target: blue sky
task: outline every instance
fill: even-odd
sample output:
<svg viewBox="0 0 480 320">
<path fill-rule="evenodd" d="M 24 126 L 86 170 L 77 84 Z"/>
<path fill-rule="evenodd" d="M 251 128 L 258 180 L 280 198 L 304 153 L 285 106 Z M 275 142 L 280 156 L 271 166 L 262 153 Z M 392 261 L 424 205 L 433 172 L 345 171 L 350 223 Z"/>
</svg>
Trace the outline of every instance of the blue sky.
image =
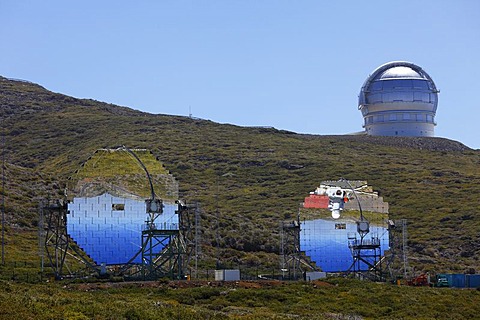
<svg viewBox="0 0 480 320">
<path fill-rule="evenodd" d="M 321 134 L 344 134 L 361 131 L 363 120 L 357 108 L 358 94 L 364 81 L 375 68 L 389 61 L 404 60 L 417 64 L 430 74 L 440 91 L 435 135 L 459 141 L 473 148 L 480 149 L 480 139 L 476 123 L 480 115 L 480 103 L 478 97 L 480 90 L 480 1 L 473 0 L 375 1 L 294 1 L 271 0 L 233 1 L 189 1 L 173 0 L 130 1 L 0 0 L 0 75 L 32 81 L 54 91 L 80 98 L 90 98 L 153 113 L 193 116 L 218 122 L 247 126 L 268 126 L 302 133 Z"/>
</svg>

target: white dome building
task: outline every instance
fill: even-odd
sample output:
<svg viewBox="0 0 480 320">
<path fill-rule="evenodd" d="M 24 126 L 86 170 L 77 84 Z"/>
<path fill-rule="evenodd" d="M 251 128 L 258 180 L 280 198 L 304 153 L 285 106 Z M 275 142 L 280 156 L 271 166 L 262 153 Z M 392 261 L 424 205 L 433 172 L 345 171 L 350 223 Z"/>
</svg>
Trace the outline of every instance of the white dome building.
<svg viewBox="0 0 480 320">
<path fill-rule="evenodd" d="M 361 89 L 359 96 L 359 107 L 364 118 L 364 127 L 367 135 L 384 136 L 425 136 L 430 137 L 434 136 L 435 117 L 438 100 L 438 91 L 432 79 L 421 67 L 409 62 L 396 61 L 387 63 L 377 68 L 367 79 Z"/>
</svg>

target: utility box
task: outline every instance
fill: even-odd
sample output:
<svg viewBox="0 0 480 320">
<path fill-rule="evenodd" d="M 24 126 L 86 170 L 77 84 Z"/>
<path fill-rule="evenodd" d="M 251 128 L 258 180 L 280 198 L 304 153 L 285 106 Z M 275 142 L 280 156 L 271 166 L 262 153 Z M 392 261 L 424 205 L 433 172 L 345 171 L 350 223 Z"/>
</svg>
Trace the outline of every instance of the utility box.
<svg viewBox="0 0 480 320">
<path fill-rule="evenodd" d="M 306 272 L 305 275 L 305 280 L 307 281 L 311 281 L 319 279 L 323 279 L 326 278 L 326 272 Z"/>
<path fill-rule="evenodd" d="M 215 270 L 215 281 L 236 281 L 240 280 L 240 270 L 238 269 L 223 269 L 221 270 Z"/>
</svg>

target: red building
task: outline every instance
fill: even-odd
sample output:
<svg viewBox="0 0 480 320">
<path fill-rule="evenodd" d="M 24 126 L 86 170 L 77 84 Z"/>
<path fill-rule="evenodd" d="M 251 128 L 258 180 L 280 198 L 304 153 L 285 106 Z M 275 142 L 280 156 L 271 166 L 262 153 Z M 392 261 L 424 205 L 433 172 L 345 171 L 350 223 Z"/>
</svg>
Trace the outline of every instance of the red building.
<svg viewBox="0 0 480 320">
<path fill-rule="evenodd" d="M 309 197 L 304 198 L 304 203 L 303 207 L 306 208 L 328 208 L 329 201 L 329 197 L 326 195 L 322 195 L 310 194 Z"/>
</svg>

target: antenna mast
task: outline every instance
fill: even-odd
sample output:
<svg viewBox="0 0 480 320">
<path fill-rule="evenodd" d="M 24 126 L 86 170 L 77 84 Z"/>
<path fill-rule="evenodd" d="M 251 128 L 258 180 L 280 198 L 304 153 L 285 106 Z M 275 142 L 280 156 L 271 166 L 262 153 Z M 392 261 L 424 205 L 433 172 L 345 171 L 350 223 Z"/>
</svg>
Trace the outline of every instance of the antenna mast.
<svg viewBox="0 0 480 320">
<path fill-rule="evenodd" d="M 6 145 L 5 134 L 5 120 L 3 116 L 2 117 L 2 122 L 3 126 L 2 131 L 2 236 L 1 234 L 2 240 L 2 265 L 5 265 L 5 247 L 4 249 L 5 243 L 4 239 L 5 240 L 4 236 L 5 232 L 5 191 L 6 193 L 5 186 L 5 149 Z"/>
</svg>

